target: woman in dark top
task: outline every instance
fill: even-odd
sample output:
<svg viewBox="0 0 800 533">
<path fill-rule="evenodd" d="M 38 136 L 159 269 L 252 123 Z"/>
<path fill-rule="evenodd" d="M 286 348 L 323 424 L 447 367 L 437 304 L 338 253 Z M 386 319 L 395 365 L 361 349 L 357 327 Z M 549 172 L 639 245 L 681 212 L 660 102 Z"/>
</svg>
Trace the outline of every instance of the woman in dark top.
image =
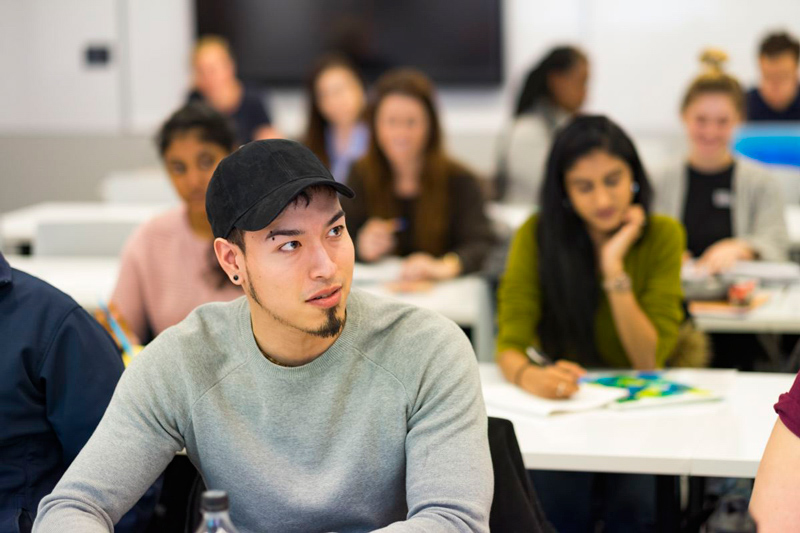
<svg viewBox="0 0 800 533">
<path fill-rule="evenodd" d="M 320 59 L 313 71 L 308 83 L 309 117 L 306 131 L 303 141 L 330 170 L 336 180 L 342 182 L 348 177 L 352 164 L 363 156 L 368 146 L 369 138 L 369 129 L 364 120 L 366 98 L 364 83 L 354 64 L 342 55 L 329 55 Z"/>
<path fill-rule="evenodd" d="M 701 57 L 706 71 L 695 79 L 687 90 L 682 102 L 681 111 L 689 143 L 688 157 L 677 158 L 661 171 L 656 181 L 656 210 L 684 222 L 687 235 L 687 257 L 695 258 L 697 267 L 710 274 L 728 271 L 740 260 L 786 261 L 789 244 L 780 187 L 766 168 L 751 161 L 737 156 L 731 151 L 732 139 L 736 128 L 745 115 L 745 99 L 743 91 L 737 80 L 724 72 L 722 66 L 726 58 L 725 53 L 709 49 Z M 726 368 L 734 367 L 752 371 L 755 359 L 765 352 L 754 336 L 716 333 L 711 337 L 714 350 L 712 366 Z"/>
<path fill-rule="evenodd" d="M 726 57 L 721 51 L 709 50 L 701 56 L 707 71 L 695 79 L 684 96 L 681 111 L 690 147 L 688 157 L 677 159 L 662 171 L 657 179 L 656 210 L 683 221 L 687 231 L 689 254 L 697 260 L 697 264 L 712 273 L 723 272 L 733 267 L 737 261 L 759 259 L 769 261 L 784 261 L 787 255 L 788 240 L 779 185 L 764 167 L 734 155 L 730 148 L 735 130 L 745 115 L 745 99 L 743 91 L 737 80 L 721 69 Z"/>
<path fill-rule="evenodd" d="M 203 101 L 232 120 L 236 130 L 238 143 L 243 144 L 256 140 L 280 137 L 279 133 L 273 128 L 261 94 L 244 85 L 236 76 L 235 64 L 228 42 L 219 36 L 205 36 L 199 40 L 195 47 L 193 56 L 194 88 L 189 97 L 189 101 Z"/>
<path fill-rule="evenodd" d="M 371 140 L 366 156 L 355 165 L 347 183 L 357 193 L 353 200 L 343 199 L 349 231 L 355 240 L 357 260 L 371 262 L 392 255 L 404 256 L 402 277 L 409 280 L 444 279 L 479 270 L 495 239 L 484 209 L 484 199 L 477 179 L 464 167 L 449 157 L 444 150 L 438 115 L 434 102 L 434 89 L 430 80 L 417 70 L 405 69 L 388 72 L 376 82 L 375 95 L 368 112 Z"/>
</svg>

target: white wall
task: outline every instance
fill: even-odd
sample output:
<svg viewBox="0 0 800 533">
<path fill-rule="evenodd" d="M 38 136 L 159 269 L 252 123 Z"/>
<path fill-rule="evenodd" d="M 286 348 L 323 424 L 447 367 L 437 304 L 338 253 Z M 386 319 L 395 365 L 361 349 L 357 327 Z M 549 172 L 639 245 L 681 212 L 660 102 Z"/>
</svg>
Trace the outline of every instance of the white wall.
<svg viewBox="0 0 800 533">
<path fill-rule="evenodd" d="M 156 162 L 150 139 L 160 122 L 184 100 L 189 84 L 189 58 L 194 30 L 192 0 L 0 0 L 0 120 L 0 155 L 13 154 L 13 166 L 7 157 L 0 157 L 0 179 L 6 185 L 0 211 L 40 200 L 61 198 L 66 188 L 47 185 L 67 175 L 78 176 L 81 168 L 88 169 L 68 192 L 70 198 L 96 198 L 96 183 L 115 162 L 123 169 Z M 699 67 L 697 59 L 702 48 L 712 45 L 724 48 L 731 55 L 730 70 L 748 84 L 756 79 L 756 48 L 765 31 L 783 27 L 800 36 L 800 0 L 670 0 L 666 2 L 635 0 L 503 0 L 505 84 L 494 89 L 440 91 L 442 117 L 453 152 L 484 174 L 492 171 L 497 133 L 509 116 L 516 91 L 528 68 L 552 45 L 572 42 L 586 49 L 593 65 L 588 110 L 610 114 L 636 137 L 646 161 L 660 162 L 683 148 L 677 109 L 681 94 Z M 277 126 L 288 134 L 298 134 L 304 126 L 305 101 L 301 91 L 279 90 L 268 97 Z M 85 68 L 81 54 L 88 43 L 108 43 L 113 54 L 107 68 Z M 108 154 L 92 148 L 101 135 L 116 137 Z M 60 157 L 42 158 L 42 147 L 52 148 Z M 133 157 L 120 157 L 129 150 Z"/>
<path fill-rule="evenodd" d="M 731 54 L 730 70 L 748 84 L 756 78 L 755 48 L 766 30 L 783 27 L 800 35 L 800 0 L 671 0 L 665 3 L 636 0 L 503 0 L 503 14 L 506 81 L 499 89 L 441 90 L 440 97 L 445 127 L 452 131 L 495 134 L 509 114 L 514 96 L 526 71 L 551 45 L 574 42 L 588 51 L 592 64 L 589 110 L 608 113 L 635 132 L 673 133 L 679 130 L 676 106 L 683 89 L 698 69 L 697 57 L 704 46 L 720 46 Z M 193 0 L 71 0 L 68 4 L 51 0 L 4 0 L 0 5 L 0 72 L 22 74 L 10 77 L 14 82 L 0 84 L 0 131 L 6 133 L 40 131 L 117 131 L 121 133 L 151 133 L 164 117 L 182 102 L 189 84 L 189 60 L 193 31 Z M 303 96 L 299 91 L 280 90 L 269 96 L 277 126 L 289 134 L 301 132 L 305 118 Z M 78 59 L 87 42 L 112 43 L 112 63 L 105 69 L 86 69 Z"/>
<path fill-rule="evenodd" d="M 37 132 L 119 132 L 121 110 L 118 104 L 121 87 L 119 78 L 120 62 L 116 3 L 109 0 L 71 0 L 67 2 L 48 0 L 4 0 L 0 5 L 0 70 L 4 79 L 0 84 L 0 131 L 20 133 Z M 83 54 L 88 45 L 105 45 L 110 49 L 110 62 L 104 66 L 86 66 Z"/>
<path fill-rule="evenodd" d="M 164 119 L 167 114 L 178 107 L 185 99 L 189 81 L 191 47 L 194 35 L 193 0 L 118 0 L 124 6 L 127 23 L 126 31 L 128 67 L 125 71 L 128 77 L 124 84 L 128 90 L 126 94 L 127 102 L 123 103 L 125 122 L 122 127 L 128 132 L 151 133 Z"/>
<path fill-rule="evenodd" d="M 583 41 L 592 58 L 592 86 L 589 108 L 609 113 L 634 132 L 662 133 L 678 131 L 680 127 L 678 108 L 683 92 L 694 76 L 701 73 L 698 58 L 702 49 L 711 46 L 722 48 L 731 57 L 727 69 L 748 87 L 757 80 L 757 48 L 765 33 L 782 27 L 800 36 L 800 0 L 670 0 L 666 2 L 644 2 L 640 0 L 597 0 L 586 2 L 590 23 Z"/>
</svg>

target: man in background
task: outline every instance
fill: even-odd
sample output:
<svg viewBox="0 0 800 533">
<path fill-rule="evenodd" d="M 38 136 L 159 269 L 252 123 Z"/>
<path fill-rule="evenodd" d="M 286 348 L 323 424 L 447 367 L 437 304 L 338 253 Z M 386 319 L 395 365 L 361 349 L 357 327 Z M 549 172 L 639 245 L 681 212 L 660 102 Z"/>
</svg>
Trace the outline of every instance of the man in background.
<svg viewBox="0 0 800 533">
<path fill-rule="evenodd" d="M 759 54 L 759 64 L 761 75 L 759 86 L 750 90 L 747 96 L 747 107 L 748 121 L 800 121 L 800 81 L 798 75 L 798 63 L 800 59 L 800 44 L 796 38 L 784 32 L 768 35 L 761 44 Z"/>
</svg>

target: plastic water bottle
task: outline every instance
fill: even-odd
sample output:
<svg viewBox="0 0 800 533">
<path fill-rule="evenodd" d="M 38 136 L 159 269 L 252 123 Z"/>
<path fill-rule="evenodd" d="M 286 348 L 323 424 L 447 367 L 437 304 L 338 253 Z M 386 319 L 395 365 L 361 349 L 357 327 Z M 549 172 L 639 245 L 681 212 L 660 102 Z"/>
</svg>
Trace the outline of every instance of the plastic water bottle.
<svg viewBox="0 0 800 533">
<path fill-rule="evenodd" d="M 234 527 L 229 515 L 229 501 L 226 491 L 213 490 L 202 493 L 201 508 L 203 516 L 202 523 L 195 533 L 239 533 L 237 529 Z"/>
</svg>

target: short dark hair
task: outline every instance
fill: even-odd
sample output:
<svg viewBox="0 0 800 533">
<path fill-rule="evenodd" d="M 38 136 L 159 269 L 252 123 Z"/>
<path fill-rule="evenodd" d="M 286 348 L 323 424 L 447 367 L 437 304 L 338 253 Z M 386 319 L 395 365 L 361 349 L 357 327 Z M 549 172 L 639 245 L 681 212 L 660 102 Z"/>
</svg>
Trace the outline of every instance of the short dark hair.
<svg viewBox="0 0 800 533">
<path fill-rule="evenodd" d="M 287 207 L 297 205 L 302 202 L 305 207 L 309 205 L 313 196 L 317 193 L 323 190 L 331 194 L 336 194 L 336 190 L 327 185 L 314 185 L 299 192 L 287 205 Z M 244 255 L 246 251 L 244 236 L 245 231 L 235 226 L 225 239 L 229 242 L 239 247 Z"/>
<path fill-rule="evenodd" d="M 760 56 L 773 57 L 780 55 L 787 52 L 791 53 L 797 63 L 800 59 L 800 42 L 787 32 L 779 32 L 777 33 L 769 34 L 761 43 L 759 51 Z"/>
<path fill-rule="evenodd" d="M 163 125 L 156 137 L 156 143 L 162 157 L 176 137 L 183 135 L 190 131 L 196 132 L 202 141 L 211 143 L 219 146 L 227 152 L 232 152 L 236 142 L 236 135 L 229 119 L 206 104 L 199 102 L 190 102 L 179 109 L 171 115 Z"/>
</svg>

